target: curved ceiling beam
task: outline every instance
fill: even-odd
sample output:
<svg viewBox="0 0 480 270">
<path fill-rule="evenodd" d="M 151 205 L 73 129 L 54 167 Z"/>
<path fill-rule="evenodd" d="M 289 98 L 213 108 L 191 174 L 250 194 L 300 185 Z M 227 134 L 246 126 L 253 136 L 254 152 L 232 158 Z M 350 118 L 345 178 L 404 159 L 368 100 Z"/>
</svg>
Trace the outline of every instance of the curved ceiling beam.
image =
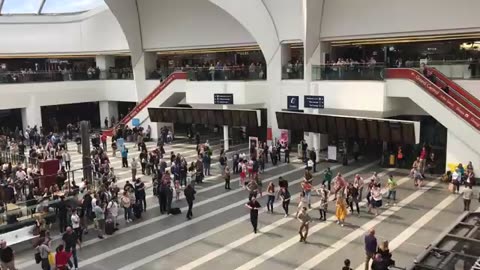
<svg viewBox="0 0 480 270">
<path fill-rule="evenodd" d="M 240 1 L 236 0 L 208 0 L 222 9 L 233 17 L 254 37 L 261 49 L 268 65 L 274 56 L 280 45 L 278 33 L 271 15 L 262 0 L 244 0 Z"/>
<path fill-rule="evenodd" d="M 132 61 L 132 65 L 135 66 L 138 62 L 142 56 L 143 50 L 142 38 L 140 20 L 136 0 L 104 0 L 116 18 L 120 25 L 124 33 L 128 43 L 131 53 Z"/>
</svg>

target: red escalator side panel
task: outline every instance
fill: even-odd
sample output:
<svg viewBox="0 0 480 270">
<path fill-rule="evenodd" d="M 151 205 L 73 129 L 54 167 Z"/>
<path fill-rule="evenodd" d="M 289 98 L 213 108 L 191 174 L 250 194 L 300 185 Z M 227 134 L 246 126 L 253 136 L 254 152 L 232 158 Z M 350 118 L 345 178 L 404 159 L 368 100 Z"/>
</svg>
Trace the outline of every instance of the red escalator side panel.
<svg viewBox="0 0 480 270">
<path fill-rule="evenodd" d="M 478 99 L 463 88 L 457 84 L 452 80 L 436 69 L 434 68 L 428 68 L 434 75 L 436 77 L 445 84 L 455 91 L 457 93 L 453 93 L 451 94 L 455 96 L 455 99 L 468 109 L 473 112 L 478 116 L 480 116 L 480 111 L 477 109 L 478 108 L 480 108 L 480 102 Z M 474 107 L 472 105 L 465 101 L 465 99 L 467 100 L 476 106 L 476 108 Z"/>
<path fill-rule="evenodd" d="M 408 79 L 413 81 L 423 89 L 425 90 L 442 103 L 452 110 L 458 115 L 478 130 L 480 131 L 480 119 L 465 108 L 464 106 L 448 95 L 441 89 L 424 76 L 419 72 L 417 70 L 405 68 L 397 68 L 393 69 L 387 69 L 386 76 L 389 79 Z"/>
<path fill-rule="evenodd" d="M 187 78 L 187 73 L 183 72 L 175 72 L 170 75 L 157 87 L 138 104 L 122 119 L 120 120 L 119 124 L 127 124 L 141 111 L 146 108 L 151 101 L 155 98 L 171 83 L 175 80 L 179 79 L 186 80 Z M 115 129 L 118 124 L 111 129 L 102 131 L 104 135 L 105 134 L 108 136 L 112 136 Z"/>
</svg>

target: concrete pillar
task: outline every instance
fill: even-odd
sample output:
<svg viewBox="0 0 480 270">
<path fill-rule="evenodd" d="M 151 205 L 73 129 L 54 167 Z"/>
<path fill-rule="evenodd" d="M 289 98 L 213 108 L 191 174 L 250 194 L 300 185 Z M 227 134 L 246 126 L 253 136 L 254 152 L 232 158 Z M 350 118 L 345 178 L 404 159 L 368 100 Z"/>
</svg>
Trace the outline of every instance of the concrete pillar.
<svg viewBox="0 0 480 270">
<path fill-rule="evenodd" d="M 108 119 L 109 123 L 109 127 L 112 125 L 111 120 L 112 116 L 114 117 L 116 121 L 119 121 L 118 108 L 118 102 L 114 101 L 100 101 L 99 103 L 100 119 L 100 123 L 102 128 L 105 128 L 104 123 L 106 116 Z"/>
<path fill-rule="evenodd" d="M 108 72 L 110 68 L 111 67 L 115 67 L 115 57 L 111 55 L 97 55 L 96 58 L 96 65 L 100 70 L 100 79 L 107 79 L 108 77 Z"/>
<path fill-rule="evenodd" d="M 152 84 L 146 84 L 146 80 L 151 72 L 156 68 L 156 61 L 157 57 L 156 53 L 152 52 L 144 52 L 137 63 L 133 66 L 133 70 L 137 91 L 137 96 L 139 101 L 146 97 L 153 89 L 148 86 Z"/>
<path fill-rule="evenodd" d="M 224 150 L 227 151 L 229 150 L 229 128 L 226 124 L 225 126 L 223 126 L 224 145 Z"/>
<path fill-rule="evenodd" d="M 223 127 L 224 150 L 227 151 L 229 150 L 229 126 L 225 125 Z M 227 111 L 228 107 L 227 105 L 223 105 L 222 108 Z"/>
<path fill-rule="evenodd" d="M 41 107 L 36 104 L 35 99 L 32 95 L 30 98 L 29 106 L 21 109 L 22 123 L 22 127 L 24 132 L 28 126 L 32 128 L 36 125 L 39 129 L 42 124 Z"/>
</svg>

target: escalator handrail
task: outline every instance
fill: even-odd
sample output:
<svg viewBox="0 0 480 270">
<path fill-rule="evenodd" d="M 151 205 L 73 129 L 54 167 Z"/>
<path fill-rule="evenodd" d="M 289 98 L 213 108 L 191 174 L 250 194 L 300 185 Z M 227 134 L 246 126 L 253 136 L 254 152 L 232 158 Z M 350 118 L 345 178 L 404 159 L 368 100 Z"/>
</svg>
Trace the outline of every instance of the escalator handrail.
<svg viewBox="0 0 480 270">
<path fill-rule="evenodd" d="M 122 124 L 126 124 L 133 119 L 135 115 L 136 115 L 142 110 L 156 97 L 172 82 L 177 79 L 186 79 L 187 77 L 185 72 L 173 72 L 173 73 L 169 75 L 166 79 L 149 94 L 128 113 L 120 122 Z"/>
<path fill-rule="evenodd" d="M 427 92 L 436 99 L 445 105 L 463 119 L 479 131 L 480 131 L 480 118 L 466 108 L 459 102 L 450 96 L 446 94 L 446 93 L 417 70 L 409 68 L 390 68 L 386 70 L 387 79 L 406 79 L 410 80 L 414 82 L 420 87 Z"/>
<path fill-rule="evenodd" d="M 479 100 L 474 96 L 452 80 L 435 68 L 428 67 L 426 68 L 430 69 L 435 77 L 440 80 L 452 90 L 457 94 L 461 100 L 456 100 L 462 103 L 466 108 L 471 107 L 470 111 L 475 111 L 476 115 L 480 117 L 480 100 Z"/>
<path fill-rule="evenodd" d="M 104 133 L 110 136 L 114 133 L 113 132 L 119 125 L 124 124 L 126 125 L 130 121 L 152 101 L 156 97 L 169 85 L 174 81 L 178 79 L 187 80 L 187 73 L 180 71 L 176 71 L 171 74 L 162 82 L 149 94 L 139 103 L 122 119 L 113 127 L 109 130 L 105 130 Z M 145 122 L 145 118 L 141 123 Z"/>
</svg>

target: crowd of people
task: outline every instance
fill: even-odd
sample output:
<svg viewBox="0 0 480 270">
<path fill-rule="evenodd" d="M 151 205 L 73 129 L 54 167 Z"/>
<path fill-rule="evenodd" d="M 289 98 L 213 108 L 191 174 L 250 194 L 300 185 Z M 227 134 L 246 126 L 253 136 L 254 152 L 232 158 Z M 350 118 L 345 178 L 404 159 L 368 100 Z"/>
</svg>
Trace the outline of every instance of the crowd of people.
<svg viewBox="0 0 480 270">
<path fill-rule="evenodd" d="M 241 64 L 234 64 L 218 62 L 205 63 L 200 65 L 191 66 L 187 65 L 179 67 L 163 68 L 156 69 L 150 74 L 150 78 L 164 80 L 167 76 L 176 71 L 182 71 L 188 73 L 188 79 L 194 81 L 212 81 L 235 80 L 266 80 L 266 68 L 265 64 L 258 62 L 259 63 Z"/>
</svg>

